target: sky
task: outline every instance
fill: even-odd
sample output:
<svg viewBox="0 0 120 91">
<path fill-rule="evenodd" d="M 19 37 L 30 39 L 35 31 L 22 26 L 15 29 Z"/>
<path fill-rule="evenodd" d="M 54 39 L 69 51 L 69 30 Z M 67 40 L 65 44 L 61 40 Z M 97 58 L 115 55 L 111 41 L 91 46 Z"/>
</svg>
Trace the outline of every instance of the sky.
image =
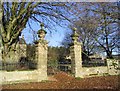
<svg viewBox="0 0 120 91">
<path fill-rule="evenodd" d="M 57 47 L 61 46 L 61 43 L 64 38 L 65 34 L 70 31 L 72 31 L 67 28 L 64 28 L 57 25 L 53 27 L 56 27 L 56 30 L 54 30 L 51 32 L 49 32 L 51 31 L 46 28 L 43 29 L 47 31 L 46 37 L 45 35 L 45 38 L 48 42 L 49 47 L 50 46 L 55 46 L 53 47 L 59 46 Z M 28 27 L 28 24 L 27 24 L 25 29 L 22 31 L 22 35 L 24 35 L 25 40 L 27 44 L 34 42 L 33 41 L 33 33 L 34 32 L 30 31 L 29 25 Z M 32 22 L 31 26 L 33 30 L 37 33 L 37 32 L 40 28 L 40 24 L 35 22 Z"/>
</svg>

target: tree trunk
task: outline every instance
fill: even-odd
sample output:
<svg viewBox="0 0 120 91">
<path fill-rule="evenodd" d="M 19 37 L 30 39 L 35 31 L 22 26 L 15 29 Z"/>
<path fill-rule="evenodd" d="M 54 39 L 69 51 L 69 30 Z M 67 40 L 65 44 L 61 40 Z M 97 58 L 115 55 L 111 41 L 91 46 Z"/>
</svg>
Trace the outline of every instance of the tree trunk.
<svg viewBox="0 0 120 91">
<path fill-rule="evenodd" d="M 107 55 L 107 58 L 113 59 L 112 52 L 108 51 L 106 51 Z"/>
<path fill-rule="evenodd" d="M 2 53 L 3 47 L 1 34 L 1 29 L 0 32 L 0 63 L 2 60 Z M 2 14 L 3 16 L 2 7 L 2 3 L 0 3 L 0 28 L 2 28 Z"/>
<path fill-rule="evenodd" d="M 6 62 L 17 62 L 18 60 L 17 47 L 16 49 L 15 45 L 14 43 L 11 47 L 10 45 L 11 49 L 9 51 L 9 46 L 6 44 L 5 43 L 4 48 L 2 54 L 3 61 Z"/>
</svg>

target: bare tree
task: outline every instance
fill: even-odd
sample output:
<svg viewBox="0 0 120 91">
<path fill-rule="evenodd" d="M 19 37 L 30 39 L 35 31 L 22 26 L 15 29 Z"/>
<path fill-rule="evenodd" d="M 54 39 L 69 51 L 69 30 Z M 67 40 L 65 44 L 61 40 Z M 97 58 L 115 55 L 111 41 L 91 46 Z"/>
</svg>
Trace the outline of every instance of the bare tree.
<svg viewBox="0 0 120 91">
<path fill-rule="evenodd" d="M 1 19 L 1 28 L 0 35 L 2 38 L 2 43 L 4 47 L 3 54 L 6 55 L 11 51 L 15 49 L 15 46 L 19 39 L 20 34 L 21 36 L 21 31 L 25 28 L 27 23 L 31 26 L 30 24 L 30 20 L 33 20 L 39 22 L 39 23 L 44 22 L 46 27 L 53 27 L 55 23 L 61 24 L 60 23 L 59 21 L 68 20 L 66 17 L 67 15 L 68 17 L 67 12 L 68 12 L 67 9 L 69 8 L 68 3 L 66 4 L 67 3 L 50 2 L 18 2 L 4 2 L 0 4 L 1 9 L 0 14 L 2 18 Z"/>
<path fill-rule="evenodd" d="M 72 41 L 71 37 L 72 33 L 66 33 L 61 43 L 61 45 L 65 47 L 66 48 L 68 48 L 72 42 Z"/>
<path fill-rule="evenodd" d="M 96 45 L 95 37 L 96 38 L 98 37 L 95 35 L 97 27 L 98 22 L 95 20 L 98 20 L 94 17 L 90 16 L 88 16 L 88 14 L 82 17 L 82 18 L 77 21 L 75 21 L 74 26 L 76 26 L 77 30 L 78 28 L 79 37 L 79 41 L 83 43 L 82 44 L 83 52 L 87 54 L 88 56 L 96 51 L 94 50 Z"/>
<path fill-rule="evenodd" d="M 77 31 L 79 35 L 79 40 L 82 44 L 83 53 L 88 56 L 96 51 L 94 49 L 96 45 L 95 37 L 96 38 L 98 37 L 95 35 L 97 31 L 96 32 L 97 27 L 98 21 L 97 22 L 98 19 L 94 17 L 89 15 L 89 11 L 86 12 L 84 12 L 84 14 L 75 20 L 74 20 L 72 25 L 70 25 L 70 27 L 71 31 L 73 27 L 76 27 L 77 29 Z M 62 44 L 63 44 L 65 45 L 63 46 L 68 45 L 68 47 L 71 42 L 71 38 L 70 40 L 71 37 L 69 37 L 73 34 L 71 33 L 69 34 L 67 34 L 64 39 Z"/>
<path fill-rule="evenodd" d="M 119 26 L 118 28 L 119 21 L 118 14 L 119 16 L 118 7 L 118 3 L 114 3 L 108 2 L 110 3 L 74 3 L 75 6 L 73 10 L 71 11 L 75 13 L 74 16 L 75 14 L 73 21 L 74 22 L 72 26 L 72 27 L 75 26 L 79 29 L 78 30 L 80 37 L 80 42 L 81 40 L 83 44 L 83 48 L 85 52 L 86 51 L 88 55 L 97 47 L 97 48 L 106 53 L 108 58 L 113 58 L 112 55 L 112 54 L 115 50 L 116 52 L 118 47 L 119 50 L 119 40 L 120 42 L 119 33 Z"/>
<path fill-rule="evenodd" d="M 117 3 L 98 3 L 95 5 L 99 7 L 94 10 L 91 11 L 93 11 L 98 15 L 100 19 L 99 22 L 98 28 L 98 32 L 99 33 L 95 34 L 99 36 L 98 40 L 97 38 L 96 40 L 101 47 L 102 49 L 103 47 L 104 52 L 106 52 L 108 58 L 113 58 L 112 55 L 113 51 L 116 51 L 117 46 L 118 48 L 118 42 L 116 42 L 120 40 L 117 38 L 119 30 L 118 27 L 119 29 L 118 24 L 118 10 Z"/>
</svg>

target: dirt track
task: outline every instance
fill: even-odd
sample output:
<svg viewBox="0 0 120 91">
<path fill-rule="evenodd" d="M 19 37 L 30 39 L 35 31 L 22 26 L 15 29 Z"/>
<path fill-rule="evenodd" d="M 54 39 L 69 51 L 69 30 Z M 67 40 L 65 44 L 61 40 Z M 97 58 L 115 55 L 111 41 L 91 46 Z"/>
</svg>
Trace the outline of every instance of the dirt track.
<svg viewBox="0 0 120 91">
<path fill-rule="evenodd" d="M 87 78 L 81 79 L 83 78 L 75 79 L 74 77 L 70 76 L 67 74 L 63 72 L 61 72 L 53 76 L 53 78 L 49 78 L 55 80 L 56 78 L 56 81 L 48 81 L 36 83 L 37 82 L 27 83 L 12 84 L 10 85 L 3 85 L 3 89 L 117 89 L 119 88 L 120 90 L 120 86 L 118 78 L 119 80 L 120 76 L 111 76 L 97 77 L 93 77 Z"/>
</svg>

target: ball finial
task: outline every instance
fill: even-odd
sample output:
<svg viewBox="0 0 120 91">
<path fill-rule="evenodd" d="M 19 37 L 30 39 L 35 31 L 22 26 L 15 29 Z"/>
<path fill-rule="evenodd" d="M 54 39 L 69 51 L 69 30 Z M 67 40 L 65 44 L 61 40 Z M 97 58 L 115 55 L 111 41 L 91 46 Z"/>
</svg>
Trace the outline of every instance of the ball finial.
<svg viewBox="0 0 120 91">
<path fill-rule="evenodd" d="M 73 31 L 76 31 L 78 29 L 75 27 L 73 27 Z"/>
<path fill-rule="evenodd" d="M 42 30 L 44 26 L 44 25 L 42 22 L 40 25 Z"/>
</svg>

